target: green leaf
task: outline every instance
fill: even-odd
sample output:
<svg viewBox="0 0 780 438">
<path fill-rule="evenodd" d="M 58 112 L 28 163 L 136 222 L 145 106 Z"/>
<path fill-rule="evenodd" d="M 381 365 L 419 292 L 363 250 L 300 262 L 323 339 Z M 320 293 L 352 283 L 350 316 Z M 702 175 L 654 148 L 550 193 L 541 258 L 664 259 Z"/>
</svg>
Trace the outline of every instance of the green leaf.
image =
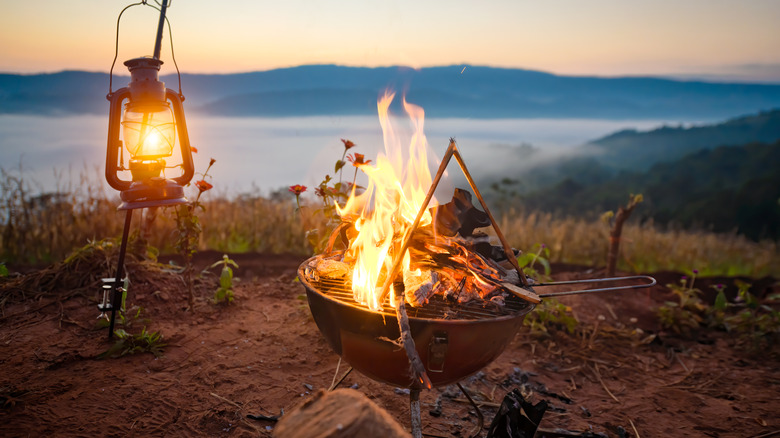
<svg viewBox="0 0 780 438">
<path fill-rule="evenodd" d="M 5 277 L 9 275 L 9 271 L 5 264 L 6 263 L 0 263 L 0 277 Z"/>
<path fill-rule="evenodd" d="M 718 310 L 725 310 L 727 306 L 727 302 L 725 294 L 723 290 L 719 290 L 714 303 L 714 308 Z"/>
<path fill-rule="evenodd" d="M 538 259 L 537 257 L 537 261 L 543 265 L 544 269 L 545 275 L 550 275 L 551 269 L 549 261 L 545 258 L 543 258 L 539 257 Z"/>
<path fill-rule="evenodd" d="M 336 162 L 334 172 L 338 172 L 345 166 L 346 162 L 342 160 L 340 160 Z"/>
<path fill-rule="evenodd" d="M 533 254 L 529 252 L 523 252 L 517 259 L 518 264 L 522 269 L 522 267 L 526 267 L 529 263 L 531 263 L 536 256 Z"/>
<path fill-rule="evenodd" d="M 222 271 L 220 278 L 220 287 L 226 289 L 230 289 L 232 286 L 232 282 L 233 274 L 231 268 L 225 267 Z"/>
</svg>

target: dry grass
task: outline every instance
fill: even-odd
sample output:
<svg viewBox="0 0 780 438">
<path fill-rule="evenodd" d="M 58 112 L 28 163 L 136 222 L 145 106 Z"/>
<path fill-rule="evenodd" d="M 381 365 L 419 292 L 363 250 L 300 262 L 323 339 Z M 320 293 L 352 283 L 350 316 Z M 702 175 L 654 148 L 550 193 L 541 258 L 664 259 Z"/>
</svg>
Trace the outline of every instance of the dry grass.
<svg viewBox="0 0 780 438">
<path fill-rule="evenodd" d="M 629 221 L 624 228 L 621 243 L 621 254 L 618 266 L 621 270 L 638 272 L 677 271 L 691 271 L 696 268 L 701 275 L 720 275 L 760 277 L 770 275 L 777 277 L 780 272 L 780 253 L 777 242 L 771 241 L 755 242 L 736 234 L 715 233 L 707 231 L 662 229 L 649 222 L 639 224 Z M 551 214 L 534 212 L 526 215 L 511 212 L 504 215 L 500 225 L 514 247 L 529 248 L 536 243 L 543 243 L 550 247 L 552 261 L 604 267 L 608 249 L 609 226 L 600 221 L 588 221 L 576 218 L 554 218 Z"/>
<path fill-rule="evenodd" d="M 74 249 L 82 246 L 89 241 L 114 236 L 121 232 L 121 222 L 116 207 L 119 199 L 110 199 L 102 192 L 103 182 L 97 178 L 98 173 L 82 172 L 77 184 L 57 184 L 55 191 L 32 195 L 32 184 L 23 178 L 23 172 L 11 172 L 0 168 L 0 261 L 17 261 L 27 263 L 50 262 L 62 259 Z"/>
<path fill-rule="evenodd" d="M 76 248 L 84 246 L 87 242 L 120 235 L 124 213 L 116 211 L 117 197 L 104 194 L 101 172 L 82 172 L 77 184 L 60 185 L 55 192 L 31 196 L 31 187 L 22 177 L 0 168 L 0 262 L 49 263 L 63 259 Z M 626 271 L 649 272 L 664 270 L 687 271 L 696 269 L 703 275 L 780 276 L 780 252 L 776 241 L 754 242 L 735 234 L 717 234 L 705 231 L 665 230 L 650 223 L 639 224 L 629 221 L 624 228 L 619 268 Z M 315 228 L 324 229 L 324 218 L 315 211 L 318 205 L 310 204 L 303 208 L 303 216 L 295 208 L 293 196 L 276 196 L 242 195 L 231 198 L 208 191 L 200 200 L 206 211 L 198 210 L 202 231 L 199 249 L 212 249 L 233 253 L 253 251 L 260 252 L 310 254 L 312 249 L 307 242 L 305 230 Z M 550 248 L 552 261 L 597 266 L 605 265 L 609 229 L 604 223 L 573 218 L 556 218 L 549 214 L 534 212 L 523 214 L 510 210 L 500 218 L 500 225 L 512 245 L 521 249 L 531 248 L 535 243 L 544 243 Z M 150 230 L 148 242 L 164 253 L 173 253 L 175 226 L 172 212 L 161 211 Z M 133 224 L 136 231 L 143 220 L 137 212 Z"/>
</svg>

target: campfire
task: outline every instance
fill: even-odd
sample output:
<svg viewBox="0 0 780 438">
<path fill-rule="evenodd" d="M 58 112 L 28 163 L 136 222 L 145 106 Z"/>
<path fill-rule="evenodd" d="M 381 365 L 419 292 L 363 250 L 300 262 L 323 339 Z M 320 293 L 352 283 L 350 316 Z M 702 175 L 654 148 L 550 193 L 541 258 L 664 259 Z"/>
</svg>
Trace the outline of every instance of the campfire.
<svg viewBox="0 0 780 438">
<path fill-rule="evenodd" d="M 304 262 L 299 269 L 298 276 L 305 288 L 315 322 L 335 352 L 352 366 L 371 378 L 393 385 L 410 388 L 413 434 L 420 437 L 419 394 L 421 389 L 455 383 L 478 371 L 500 355 L 519 329 L 523 319 L 543 297 L 562 294 L 536 294 L 533 288 L 565 283 L 535 283 L 524 275 L 517 262 L 518 251 L 510 247 L 468 171 L 452 138 L 434 176 L 429 171 L 423 109 L 403 101 L 404 107 L 411 118 L 415 131 L 407 148 L 403 150 L 395 134 L 387 111 L 394 96 L 388 93 L 377 103 L 385 140 L 385 154 L 377 157 L 374 166 L 367 162 L 356 163 L 368 177 L 367 187 L 360 192 L 355 185 L 345 205 L 336 207 L 342 222 L 332 233 L 324 252 Z M 447 202 L 441 203 L 433 196 L 453 156 L 469 183 L 471 191 L 457 188 Z M 651 286 L 655 281 L 649 277 L 625 277 L 618 280 L 640 278 L 653 280 L 645 285 L 594 289 L 564 293 L 578 293 Z M 494 245 L 483 229 L 491 226 L 500 245 Z M 481 210 L 474 205 L 473 197 L 477 197 Z M 571 285 L 592 280 L 566 282 Z"/>
<path fill-rule="evenodd" d="M 358 164 L 369 177 L 368 187 L 360 193 L 354 188 L 345 206 L 335 206 L 343 222 L 331 238 L 326 254 L 332 252 L 339 234 L 346 249 L 341 255 L 320 260 L 312 268 L 315 274 L 322 277 L 349 279 L 355 300 L 376 312 L 388 297 L 391 307 L 399 300 L 393 282 L 403 283 L 404 302 L 414 307 L 424 306 L 434 294 L 444 296 L 449 300 L 462 303 L 477 299 L 499 304 L 507 297 L 507 288 L 533 302 L 539 302 L 531 293 L 518 291 L 515 285 L 527 285 L 516 264 L 516 252 L 510 249 L 500 232 L 496 229 L 503 246 L 499 247 L 490 244 L 488 235 L 475 229 L 490 226 L 494 222 L 480 194 L 476 193 L 485 211 L 478 210 L 472 203 L 472 193 L 458 188 L 450 201 L 440 205 L 433 196 L 449 159 L 454 155 L 466 172 L 453 140 L 435 178 L 431 176 L 428 166 L 427 141 L 423 131 L 424 115 L 422 109 L 404 101 L 404 106 L 416 128 L 405 155 L 399 152 L 399 143 L 393 136 L 394 131 L 387 110 L 395 95 L 387 93 L 378 103 L 380 120 L 385 134 L 386 153 L 377 157 L 376 165 Z M 477 189 L 467 173 L 472 189 Z"/>
</svg>

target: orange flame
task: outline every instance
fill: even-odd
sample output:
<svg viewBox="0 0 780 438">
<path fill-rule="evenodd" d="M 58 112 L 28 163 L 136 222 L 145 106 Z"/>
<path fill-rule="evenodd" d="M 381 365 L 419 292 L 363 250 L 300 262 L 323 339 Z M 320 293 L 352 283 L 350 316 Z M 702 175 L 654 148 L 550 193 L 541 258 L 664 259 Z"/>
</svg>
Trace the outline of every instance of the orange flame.
<svg viewBox="0 0 780 438">
<path fill-rule="evenodd" d="M 403 105 L 413 124 L 414 131 L 405 154 L 401 141 L 395 132 L 388 111 L 395 94 L 387 91 L 377 104 L 380 122 L 383 132 L 385 155 L 380 154 L 376 160 L 375 166 L 365 165 L 360 166 L 370 179 L 365 191 L 358 196 L 354 190 L 343 208 L 336 206 L 340 216 L 354 215 L 360 217 L 354 222 L 357 235 L 351 241 L 345 255 L 345 261 L 354 262 L 352 277 L 352 290 L 356 301 L 374 310 L 380 310 L 379 293 L 403 240 L 421 207 L 432 182 L 427 153 L 428 145 L 424 132 L 424 112 L 422 108 L 403 101 Z M 403 278 L 420 275 L 419 270 L 411 270 L 411 254 L 407 250 L 403 257 Z M 433 222 L 430 213 L 426 210 L 419 226 L 429 225 Z M 394 293 L 391 289 L 390 303 L 395 303 Z M 432 199 L 429 207 L 436 205 L 436 200 Z"/>
</svg>

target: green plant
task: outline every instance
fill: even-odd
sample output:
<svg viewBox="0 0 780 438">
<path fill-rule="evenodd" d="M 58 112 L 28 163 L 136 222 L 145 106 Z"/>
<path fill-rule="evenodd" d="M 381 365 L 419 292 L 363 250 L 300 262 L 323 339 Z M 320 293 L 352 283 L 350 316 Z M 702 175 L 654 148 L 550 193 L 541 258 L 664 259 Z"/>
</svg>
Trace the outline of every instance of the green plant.
<svg viewBox="0 0 780 438">
<path fill-rule="evenodd" d="M 117 341 L 107 350 L 97 356 L 98 359 L 115 358 L 131 354 L 147 352 L 151 353 L 158 357 L 163 356 L 163 349 L 167 344 L 163 343 L 163 336 L 158 332 L 148 332 L 145 326 L 139 334 L 131 334 L 122 329 L 115 330 L 115 334 Z"/>
<path fill-rule="evenodd" d="M 341 158 L 334 164 L 334 173 L 338 173 L 339 181 L 335 182 L 331 175 L 326 175 L 315 189 L 315 193 L 321 200 L 322 206 L 311 213 L 314 215 L 322 217 L 324 222 L 318 227 L 312 227 L 305 223 L 307 241 L 316 254 L 324 251 L 331 234 L 342 222 L 341 218 L 337 211 L 336 206 L 343 207 L 351 194 L 355 191 L 364 188 L 356 184 L 357 173 L 361 166 L 369 164 L 372 160 L 365 160 L 364 154 L 346 152 L 356 145 L 350 140 L 342 139 L 344 150 Z M 352 182 L 343 182 L 343 170 L 348 160 L 355 169 Z M 305 192 L 306 186 L 295 185 L 290 187 L 290 191 L 295 194 L 298 207 L 300 212 L 300 201 L 301 187 Z"/>
<path fill-rule="evenodd" d="M 232 260 L 225 254 L 222 259 L 216 262 L 209 267 L 209 269 L 214 268 L 221 265 L 222 267 L 219 280 L 219 286 L 216 291 L 214 297 L 214 303 L 219 303 L 225 301 L 230 304 L 234 299 L 233 286 L 233 281 L 238 281 L 238 279 L 233 277 L 233 272 L 231 266 L 238 268 L 238 266 L 236 262 Z"/>
<path fill-rule="evenodd" d="M 561 329 L 565 329 L 569 334 L 573 334 L 579 322 L 573 315 L 571 307 L 567 306 L 552 298 L 549 298 L 542 301 L 533 312 L 526 316 L 524 321 L 524 325 L 528 326 L 532 333 L 543 334 L 548 334 L 551 328 Z"/>
<path fill-rule="evenodd" d="M 123 327 L 126 330 L 131 328 L 139 321 L 145 326 L 151 322 L 150 318 L 141 317 L 144 311 L 143 307 L 136 305 L 132 305 L 128 310 L 126 301 L 129 283 L 129 279 L 125 276 L 122 292 L 120 307 L 116 313 L 116 323 Z M 101 314 L 101 318 L 97 322 L 97 326 L 100 328 L 107 328 L 109 325 L 109 320 L 107 315 Z"/>
<path fill-rule="evenodd" d="M 725 293 L 725 284 L 717 284 L 710 286 L 717 292 L 715 300 L 712 307 L 707 310 L 710 327 L 727 329 L 725 321 L 725 313 L 728 307 L 728 302 Z"/>
<path fill-rule="evenodd" d="M 728 331 L 738 334 L 739 343 L 753 353 L 770 351 L 775 346 L 780 333 L 780 311 L 776 310 L 780 302 L 780 294 L 775 294 L 768 297 L 764 305 L 754 295 L 749 292 L 751 285 L 737 279 L 735 283 L 738 288 L 738 294 L 734 303 L 728 303 L 722 287 L 715 286 L 718 293 L 714 307 L 715 321 Z M 723 315 L 729 310 L 734 310 L 735 314 Z"/>
<path fill-rule="evenodd" d="M 188 291 L 188 301 L 190 309 L 194 309 L 194 294 L 192 276 L 192 259 L 197 250 L 198 245 L 202 229 L 196 211 L 198 209 L 205 211 L 205 207 L 200 203 L 201 194 L 214 186 L 205 180 L 210 177 L 208 172 L 216 160 L 211 158 L 208 166 L 201 179 L 194 183 L 198 190 L 195 201 L 181 205 L 175 209 L 175 216 L 177 235 L 175 246 L 178 253 L 183 256 L 185 267 L 184 272 L 184 276 Z"/>
<path fill-rule="evenodd" d="M 9 271 L 4 261 L 1 263 L 0 264 L 0 277 L 6 277 L 9 275 Z"/>
<path fill-rule="evenodd" d="M 544 300 L 536 309 L 525 318 L 524 325 L 528 326 L 531 332 L 545 334 L 549 333 L 550 328 L 559 328 L 564 329 L 571 334 L 579 323 L 572 313 L 572 309 L 554 299 L 550 298 Z M 536 243 L 530 249 L 519 256 L 517 261 L 524 274 L 536 280 L 549 281 L 551 272 L 550 261 L 550 249 L 544 244 Z M 537 270 L 537 263 L 541 265 L 542 273 Z"/>
<path fill-rule="evenodd" d="M 678 302 L 666 301 L 664 305 L 660 306 L 657 312 L 662 327 L 670 329 L 679 334 L 689 334 L 700 327 L 704 320 L 703 316 L 709 307 L 700 299 L 701 292 L 698 288 L 694 288 L 695 279 L 698 271 L 693 269 L 693 275 L 689 282 L 686 276 L 682 277 L 679 284 L 669 284 L 667 285 L 678 298 Z"/>
<path fill-rule="evenodd" d="M 145 326 L 151 322 L 148 318 L 142 318 L 143 308 L 134 304 L 130 309 L 126 308 L 126 302 L 129 279 L 125 277 L 122 289 L 121 305 L 116 314 L 116 322 L 123 327 L 114 329 L 114 335 L 117 339 L 111 347 L 97 356 L 98 359 L 111 358 L 115 358 L 131 354 L 145 352 L 149 352 L 158 357 L 162 356 L 162 349 L 167 345 L 162 342 L 162 334 L 158 332 L 148 332 Z M 128 331 L 138 320 L 144 324 L 140 333 L 133 334 Z M 109 326 L 108 317 L 98 319 L 98 327 L 105 328 Z"/>
<path fill-rule="evenodd" d="M 517 258 L 518 265 L 521 267 L 525 275 L 538 280 L 548 280 L 551 272 L 550 264 L 549 260 L 550 256 L 550 250 L 546 245 L 537 243 L 530 250 L 523 253 Z M 538 272 L 535 266 L 537 262 L 542 265 L 543 271 L 542 273 Z"/>
</svg>

